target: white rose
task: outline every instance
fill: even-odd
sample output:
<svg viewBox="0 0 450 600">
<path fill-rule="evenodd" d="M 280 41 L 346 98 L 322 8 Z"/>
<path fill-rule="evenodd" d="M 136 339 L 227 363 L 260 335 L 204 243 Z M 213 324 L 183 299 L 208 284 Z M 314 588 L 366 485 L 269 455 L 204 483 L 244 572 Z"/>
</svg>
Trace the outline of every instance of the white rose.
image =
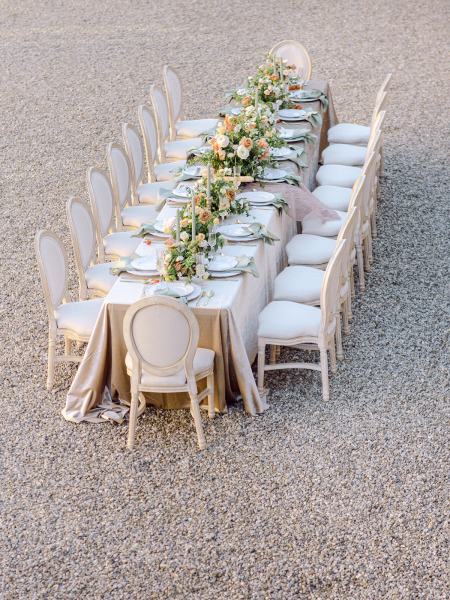
<svg viewBox="0 0 450 600">
<path fill-rule="evenodd" d="M 223 148 L 227 147 L 229 143 L 229 139 L 228 136 L 224 135 L 219 135 L 217 136 L 216 137 L 216 141 L 218 145 L 222 148 Z"/>
<path fill-rule="evenodd" d="M 163 227 L 164 231 L 164 233 L 170 233 L 172 230 L 175 223 L 175 217 L 169 219 L 165 222 Z"/>
<path fill-rule="evenodd" d="M 241 125 L 237 124 L 239 125 L 237 125 L 234 127 L 234 131 L 235 133 L 239 133 L 239 132 L 241 129 Z"/>
<path fill-rule="evenodd" d="M 245 108 L 245 113 L 246 115 L 250 115 L 255 111 L 255 107 L 251 105 Z"/>
<path fill-rule="evenodd" d="M 249 156 L 249 150 L 243 146 L 240 145 L 237 150 L 237 156 L 242 159 L 244 160 L 248 158 Z"/>
<path fill-rule="evenodd" d="M 188 240 L 189 238 L 189 234 L 185 231 L 184 231 L 180 233 L 180 239 L 184 242 Z"/>
</svg>

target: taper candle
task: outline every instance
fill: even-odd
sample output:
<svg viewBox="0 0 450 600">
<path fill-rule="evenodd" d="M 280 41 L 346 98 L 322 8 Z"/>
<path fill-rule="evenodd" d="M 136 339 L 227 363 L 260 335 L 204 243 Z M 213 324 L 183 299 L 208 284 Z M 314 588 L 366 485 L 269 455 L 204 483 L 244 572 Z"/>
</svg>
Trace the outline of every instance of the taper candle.
<svg viewBox="0 0 450 600">
<path fill-rule="evenodd" d="M 211 207 L 211 167 L 210 163 L 208 163 L 207 168 L 207 206 L 209 210 Z"/>
<path fill-rule="evenodd" d="M 196 236 L 196 221 L 195 210 L 196 206 L 195 201 L 195 197 L 196 196 L 192 195 L 192 202 L 191 206 L 192 216 L 192 231 L 191 235 L 192 241 L 194 241 Z"/>
<path fill-rule="evenodd" d="M 255 110 L 258 111 L 259 105 L 259 87 L 258 85 L 255 91 Z"/>
<path fill-rule="evenodd" d="M 179 242 L 180 242 L 180 209 L 178 208 L 176 212 L 176 241 Z"/>
</svg>

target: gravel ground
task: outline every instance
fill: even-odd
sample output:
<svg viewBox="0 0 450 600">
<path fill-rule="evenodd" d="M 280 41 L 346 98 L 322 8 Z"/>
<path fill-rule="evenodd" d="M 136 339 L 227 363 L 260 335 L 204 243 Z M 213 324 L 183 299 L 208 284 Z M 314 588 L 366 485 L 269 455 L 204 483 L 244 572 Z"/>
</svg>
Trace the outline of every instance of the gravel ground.
<svg viewBox="0 0 450 600">
<path fill-rule="evenodd" d="M 446 161 L 449 78 L 444 62 L 449 6 L 444 0 L 419 3 L 411 1 L 255 2 L 220 1 L 134 2 L 38 2 L 5 0 L 0 7 L 2 66 L 1 119 L 2 259 L 1 314 L 6 321 L 1 352 L 3 421 L 3 598 L 256 599 L 317 598 L 356 599 L 447 598 L 445 506 L 447 476 L 448 320 L 446 293 L 449 254 Z M 69 244 L 64 205 L 69 195 L 86 195 L 84 177 L 88 165 L 104 165 L 105 144 L 119 138 L 121 121 L 136 122 L 136 106 L 148 97 L 149 83 L 160 79 L 162 65 L 168 61 L 184 73 L 187 115 L 205 115 L 222 104 L 223 93 L 250 72 L 275 41 L 290 37 L 302 40 L 313 56 L 314 74 L 330 80 L 340 119 L 368 122 L 376 90 L 388 70 L 394 73 L 386 138 L 386 165 L 374 266 L 365 296 L 357 298 L 351 336 L 345 340 L 346 359 L 332 380 L 332 401 L 322 404 L 318 374 L 288 372 L 269 376 L 271 409 L 261 417 L 251 419 L 238 408 L 206 425 L 209 450 L 199 454 L 189 414 L 149 410 L 138 426 L 136 453 L 125 452 L 126 426 L 69 424 L 59 416 L 74 368 L 57 368 L 57 389 L 45 392 L 47 320 L 31 242 L 37 228 L 50 227 Z"/>
</svg>

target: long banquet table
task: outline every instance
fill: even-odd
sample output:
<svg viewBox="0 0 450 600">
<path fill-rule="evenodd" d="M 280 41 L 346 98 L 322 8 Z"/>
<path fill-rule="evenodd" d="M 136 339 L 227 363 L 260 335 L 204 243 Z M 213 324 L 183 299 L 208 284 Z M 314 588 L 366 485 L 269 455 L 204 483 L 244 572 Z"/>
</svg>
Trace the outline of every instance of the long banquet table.
<svg viewBox="0 0 450 600">
<path fill-rule="evenodd" d="M 197 300 L 193 300 L 190 305 L 199 322 L 200 335 L 199 346 L 212 349 L 215 353 L 216 411 L 226 412 L 227 402 L 242 396 L 245 411 L 251 415 L 262 413 L 268 406 L 257 390 L 251 367 L 257 352 L 258 314 L 271 299 L 273 280 L 286 263 L 284 247 L 297 231 L 297 224 L 311 209 L 311 196 L 306 189 L 284 183 L 264 184 L 264 190 L 280 193 L 288 203 L 288 212 L 269 207 L 252 209 L 248 218 L 240 216 L 240 221 L 255 221 L 264 225 L 280 239 L 272 246 L 259 241 L 248 243 L 228 243 L 222 252 L 229 255 L 253 257 L 258 271 L 258 277 L 245 273 L 233 278 L 208 280 L 201 284 L 204 290 L 213 292 L 212 298 L 197 305 Z M 70 388 L 62 414 L 68 421 L 102 422 L 106 419 L 121 420 L 125 414 L 130 397 L 130 384 L 125 365 L 126 349 L 122 332 L 124 316 L 129 305 L 143 297 L 144 283 L 140 281 L 124 281 L 119 278 L 106 297 L 83 358 Z M 324 91 L 329 100 L 328 110 L 322 111 L 320 102 L 308 103 L 306 107 L 322 112 L 322 125 L 314 129 L 306 122 L 282 125 L 311 130 L 317 137 L 315 144 L 305 144 L 306 167 L 301 172 L 305 188 L 313 189 L 321 149 L 325 145 L 327 129 L 337 122 L 330 91 L 326 82 L 316 80 L 309 82 L 308 87 Z M 183 394 L 152 394 L 146 398 L 148 403 L 165 408 L 189 407 L 188 397 Z M 142 242 L 136 252 L 141 255 L 151 251 L 160 240 L 155 240 L 151 247 Z M 166 204 L 161 212 L 161 219 L 170 217 L 173 208 Z M 258 184 L 248 184 L 244 189 L 251 190 L 259 188 Z M 300 172 L 296 164 L 289 163 L 294 174 Z M 122 404 L 111 402 L 113 398 L 120 400 Z M 315 207 L 320 210 L 321 206 L 318 201 Z"/>
</svg>

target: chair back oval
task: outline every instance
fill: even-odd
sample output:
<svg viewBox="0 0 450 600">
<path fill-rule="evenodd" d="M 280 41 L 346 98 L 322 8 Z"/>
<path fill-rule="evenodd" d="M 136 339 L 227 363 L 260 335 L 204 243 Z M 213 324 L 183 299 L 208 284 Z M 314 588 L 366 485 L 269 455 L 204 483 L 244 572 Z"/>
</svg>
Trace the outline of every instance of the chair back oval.
<svg viewBox="0 0 450 600">
<path fill-rule="evenodd" d="M 359 221 L 359 207 L 354 205 L 353 206 L 349 206 L 349 208 L 346 220 L 337 238 L 337 245 L 338 247 L 341 241 L 346 240 L 346 243 L 341 258 L 341 270 L 343 279 L 342 284 L 346 282 L 351 266 L 351 254 L 355 244 L 355 239 L 357 228 Z"/>
<path fill-rule="evenodd" d="M 170 136 L 170 129 L 169 112 L 166 98 L 161 87 L 155 84 L 153 84 L 150 89 L 150 96 L 156 119 L 159 147 L 159 158 L 160 162 L 164 162 L 165 153 L 164 152 L 164 145 Z"/>
<path fill-rule="evenodd" d="M 63 301 L 66 297 L 67 293 L 67 273 L 68 271 L 66 251 L 61 241 L 53 232 L 46 230 L 41 230 L 36 233 L 35 240 L 35 249 L 41 281 L 44 293 L 47 308 L 50 320 L 54 320 L 54 311 Z"/>
<path fill-rule="evenodd" d="M 85 277 L 85 271 L 95 262 L 96 256 L 96 230 L 92 212 L 87 202 L 77 198 L 71 197 L 66 204 L 66 211 L 75 259 L 75 263 L 80 283 L 80 298 L 87 298 L 87 287 Z"/>
<path fill-rule="evenodd" d="M 169 112 L 170 129 L 171 139 L 175 139 L 176 135 L 176 122 L 181 118 L 182 112 L 182 87 L 180 78 L 174 69 L 167 65 L 163 67 L 163 78 Z"/>
<path fill-rule="evenodd" d="M 146 105 L 140 105 L 138 108 L 138 118 L 144 143 L 145 156 L 147 165 L 148 180 L 151 182 L 156 181 L 156 177 L 154 171 L 154 164 L 157 159 L 158 149 L 158 134 L 154 117 L 150 108 Z"/>
<path fill-rule="evenodd" d="M 311 80 L 312 68 L 312 64 L 311 59 L 305 47 L 300 43 L 294 40 L 284 40 L 274 45 L 269 54 L 279 57 L 287 61 L 288 64 L 295 65 L 298 75 L 306 81 Z"/>
<path fill-rule="evenodd" d="M 110 143 L 107 148 L 107 160 L 114 199 L 116 214 L 116 220 L 119 229 L 122 229 L 122 221 L 121 212 L 124 207 L 132 204 L 132 190 L 131 167 L 127 154 L 121 145 L 114 143 Z"/>
<path fill-rule="evenodd" d="M 371 200 L 374 188 L 376 184 L 376 172 L 378 164 L 378 157 L 375 151 L 372 151 L 366 160 L 363 169 L 363 174 L 365 175 L 365 179 L 363 183 L 363 190 L 361 195 L 360 210 L 360 218 L 361 224 L 366 223 L 370 217 L 370 212 Z"/>
<path fill-rule="evenodd" d="M 113 192 L 108 175 L 105 171 L 92 167 L 87 170 L 87 183 L 91 206 L 97 233 L 97 242 L 100 262 L 104 262 L 104 253 L 103 238 L 109 233 L 115 231 L 115 209 Z"/>
<path fill-rule="evenodd" d="M 133 371 L 136 364 L 140 373 L 142 365 L 148 373 L 159 376 L 167 376 L 172 375 L 184 368 L 187 376 L 193 376 L 193 361 L 197 347 L 199 336 L 199 328 L 197 320 L 190 309 L 173 298 L 155 297 L 145 298 L 130 306 L 125 315 L 123 330 L 126 345 L 133 362 Z"/>
<path fill-rule="evenodd" d="M 320 332 L 320 336 L 327 338 L 334 330 L 336 314 L 339 305 L 340 295 L 340 289 L 342 266 L 342 261 L 345 251 L 347 240 L 344 239 L 337 243 L 335 251 L 328 264 L 325 272 L 320 295 L 321 317 Z"/>
<path fill-rule="evenodd" d="M 125 122 L 122 126 L 122 135 L 124 144 L 128 157 L 131 170 L 131 188 L 132 200 L 134 204 L 138 204 L 138 195 L 137 190 L 144 180 L 144 150 L 142 141 L 137 128 Z"/>
</svg>

